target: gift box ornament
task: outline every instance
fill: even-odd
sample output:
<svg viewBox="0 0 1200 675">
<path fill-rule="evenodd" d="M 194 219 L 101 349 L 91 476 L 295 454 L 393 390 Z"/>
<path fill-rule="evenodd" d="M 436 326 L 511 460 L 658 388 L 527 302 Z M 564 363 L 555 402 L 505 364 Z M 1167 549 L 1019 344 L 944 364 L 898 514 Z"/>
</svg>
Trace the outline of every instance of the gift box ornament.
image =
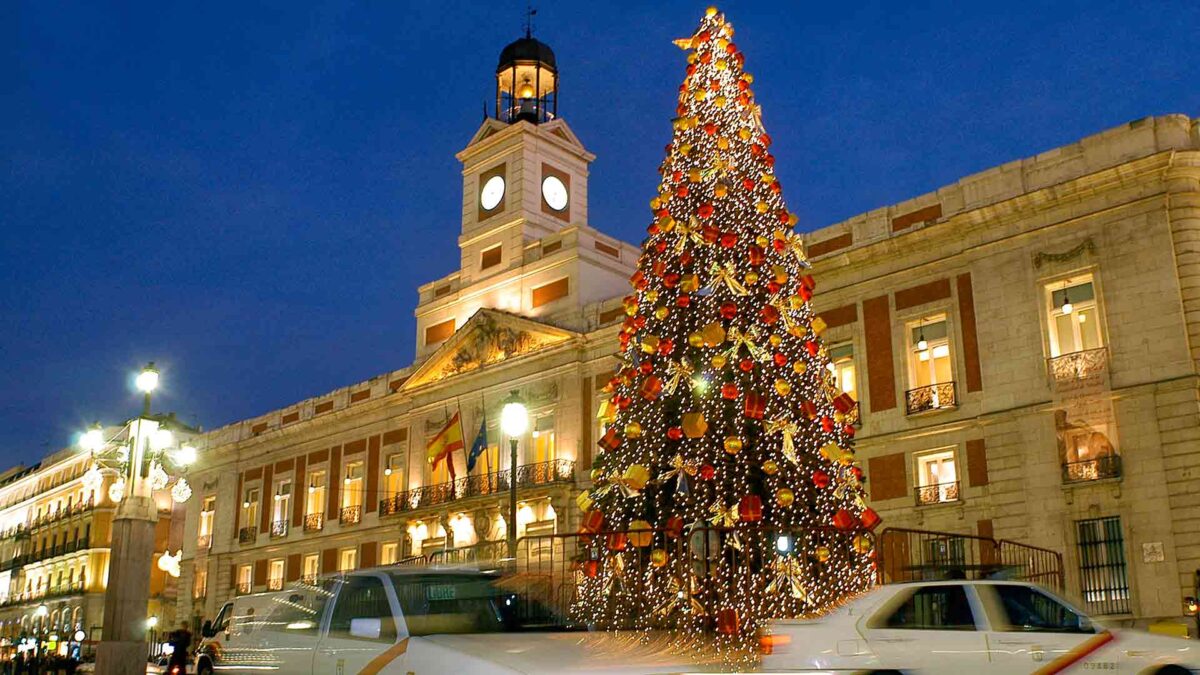
<svg viewBox="0 0 1200 675">
<path fill-rule="evenodd" d="M 732 608 L 727 608 L 717 611 L 717 628 L 720 633 L 727 635 L 732 635 L 737 634 L 740 630 L 740 621 L 738 611 Z"/>
<path fill-rule="evenodd" d="M 579 494 L 576 500 L 577 505 L 582 512 L 586 513 L 591 511 L 594 504 L 594 501 L 589 491 L 584 491 Z"/>
<path fill-rule="evenodd" d="M 660 340 L 657 336 L 647 335 L 641 339 L 640 345 L 643 352 L 647 354 L 654 354 L 658 348 Z"/>
<path fill-rule="evenodd" d="M 607 451 L 613 451 L 620 447 L 622 440 L 614 427 L 610 427 L 598 442 L 598 445 L 603 449 Z"/>
<path fill-rule="evenodd" d="M 583 516 L 580 529 L 583 532 L 594 534 L 602 530 L 604 523 L 604 514 L 598 510 L 590 510 Z"/>
<path fill-rule="evenodd" d="M 638 548 L 644 548 L 650 546 L 653 540 L 654 535 L 650 523 L 644 520 L 634 520 L 629 524 L 628 537 L 629 543 Z"/>
<path fill-rule="evenodd" d="M 863 527 L 868 530 L 872 530 L 880 524 L 881 518 L 878 513 L 871 508 L 864 509 L 860 516 L 860 520 Z"/>
<path fill-rule="evenodd" d="M 649 471 L 644 465 L 634 464 L 627 467 L 622 476 L 622 481 L 625 486 L 632 490 L 638 491 L 642 490 L 649 481 Z"/>
<path fill-rule="evenodd" d="M 853 530 L 858 525 L 857 520 L 847 509 L 839 509 L 834 515 L 832 520 L 833 524 L 838 530 L 845 531 Z"/>
<path fill-rule="evenodd" d="M 827 329 L 827 323 L 819 316 L 815 316 L 812 320 L 810 324 L 811 329 L 814 335 L 820 335 Z"/>
<path fill-rule="evenodd" d="M 663 387 L 661 379 L 653 375 L 649 375 L 642 383 L 640 387 L 639 392 L 642 398 L 648 401 L 653 401 L 661 394 Z"/>
<path fill-rule="evenodd" d="M 716 347 L 722 344 L 726 338 L 726 330 L 720 322 L 713 322 L 703 327 L 700 332 L 705 347 Z"/>
<path fill-rule="evenodd" d="M 836 411 L 842 414 L 848 414 L 857 406 L 857 402 L 848 393 L 841 393 L 833 398 L 832 403 Z"/>
<path fill-rule="evenodd" d="M 746 495 L 739 501 L 738 508 L 738 515 L 740 520 L 744 522 L 757 522 L 762 520 L 762 498 L 756 495 Z"/>
<path fill-rule="evenodd" d="M 747 392 L 744 401 L 744 416 L 750 419 L 761 420 L 764 418 L 766 402 L 766 397 L 756 392 Z"/>
<path fill-rule="evenodd" d="M 702 412 L 689 412 L 682 415 L 681 425 L 684 433 L 688 438 L 695 439 L 704 436 L 708 428 L 708 424 Z"/>
</svg>

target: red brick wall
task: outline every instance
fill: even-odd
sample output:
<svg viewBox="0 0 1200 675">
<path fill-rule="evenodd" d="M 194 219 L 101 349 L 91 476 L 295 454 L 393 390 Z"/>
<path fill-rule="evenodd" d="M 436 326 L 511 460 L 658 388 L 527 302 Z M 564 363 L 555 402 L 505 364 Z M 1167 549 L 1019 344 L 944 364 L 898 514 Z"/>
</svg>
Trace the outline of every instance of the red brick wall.
<svg viewBox="0 0 1200 675">
<path fill-rule="evenodd" d="M 340 488 L 342 483 L 341 446 L 336 446 L 330 449 L 330 462 L 327 482 L 328 486 L 327 520 L 332 521 L 340 519 Z"/>
<path fill-rule="evenodd" d="M 294 481 L 292 503 L 293 512 L 292 517 L 292 523 L 294 527 L 301 527 L 303 524 L 305 505 L 305 501 L 307 494 L 306 469 L 306 459 L 303 455 L 295 459 Z"/>
<path fill-rule="evenodd" d="M 867 379 L 869 390 L 869 411 L 876 412 L 893 409 L 896 405 L 895 376 L 893 358 L 892 330 L 888 297 L 885 295 L 863 301 L 863 317 L 867 356 Z"/>
<path fill-rule="evenodd" d="M 905 309 L 941 299 L 951 297 L 950 283 L 948 279 L 937 280 L 895 292 L 895 306 L 897 310 Z"/>
<path fill-rule="evenodd" d="M 975 309 L 971 277 L 969 273 L 958 275 L 956 282 L 958 295 L 960 322 L 963 340 L 963 352 L 965 367 L 965 379 L 967 392 L 982 391 L 981 367 L 977 333 Z"/>
<path fill-rule="evenodd" d="M 907 494 L 906 460 L 905 452 L 897 453 L 869 458 L 867 476 L 872 500 L 880 500 L 898 498 Z"/>
<path fill-rule="evenodd" d="M 983 486 L 989 483 L 985 443 L 984 439 L 971 439 L 966 442 L 968 478 L 968 483 L 970 487 Z"/>
<path fill-rule="evenodd" d="M 378 487 L 380 471 L 380 456 L 381 438 L 378 434 L 369 438 L 368 451 L 366 485 L 364 513 L 376 512 L 379 500 Z"/>
</svg>

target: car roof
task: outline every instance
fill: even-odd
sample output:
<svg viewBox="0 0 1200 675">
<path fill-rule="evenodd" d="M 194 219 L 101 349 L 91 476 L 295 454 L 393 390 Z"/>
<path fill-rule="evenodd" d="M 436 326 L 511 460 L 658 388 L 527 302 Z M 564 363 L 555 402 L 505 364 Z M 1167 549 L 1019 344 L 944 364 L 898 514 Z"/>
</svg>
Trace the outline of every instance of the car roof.
<svg viewBox="0 0 1200 675">
<path fill-rule="evenodd" d="M 902 582 L 886 584 L 886 586 L 901 588 L 955 585 L 976 585 L 980 586 L 991 585 L 1005 585 L 1036 586 L 1036 584 L 1024 581 L 1016 580 L 1004 580 L 996 579 L 978 580 L 956 579 L 948 579 L 944 580 L 930 580 L 922 581 Z"/>
</svg>

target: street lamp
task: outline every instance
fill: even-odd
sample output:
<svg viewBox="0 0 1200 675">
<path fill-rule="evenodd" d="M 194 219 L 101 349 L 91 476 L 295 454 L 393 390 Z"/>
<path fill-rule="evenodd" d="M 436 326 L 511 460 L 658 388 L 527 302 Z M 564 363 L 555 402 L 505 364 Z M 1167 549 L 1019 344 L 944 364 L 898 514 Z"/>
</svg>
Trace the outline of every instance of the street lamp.
<svg viewBox="0 0 1200 675">
<path fill-rule="evenodd" d="M 510 500 L 506 531 L 509 557 L 515 561 L 517 552 L 517 477 L 518 445 L 520 437 L 525 433 L 528 427 L 528 412 L 517 390 L 513 390 L 505 401 L 501 413 L 501 429 L 510 438 Z"/>
<path fill-rule="evenodd" d="M 97 422 L 80 436 L 79 445 L 81 449 L 90 452 L 95 452 L 101 449 L 104 445 L 105 441 L 102 426 Z"/>
<path fill-rule="evenodd" d="M 143 369 L 135 379 L 135 387 L 144 394 L 143 416 L 149 416 L 151 403 L 151 394 L 157 387 L 159 383 L 159 371 L 154 367 L 154 362 L 149 362 Z"/>
</svg>

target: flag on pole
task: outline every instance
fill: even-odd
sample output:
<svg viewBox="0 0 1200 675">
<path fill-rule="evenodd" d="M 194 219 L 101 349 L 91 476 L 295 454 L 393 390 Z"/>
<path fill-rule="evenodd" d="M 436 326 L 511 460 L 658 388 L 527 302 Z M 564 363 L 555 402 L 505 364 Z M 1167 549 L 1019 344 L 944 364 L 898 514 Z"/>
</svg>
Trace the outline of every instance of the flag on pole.
<svg viewBox="0 0 1200 675">
<path fill-rule="evenodd" d="M 485 453 L 487 449 L 486 417 L 481 422 L 479 430 L 467 457 L 467 469 L 470 473 L 474 468 L 479 457 Z"/>
<path fill-rule="evenodd" d="M 455 474 L 452 456 L 453 451 L 464 449 L 463 437 L 460 419 L 460 413 L 456 412 L 443 429 L 432 439 L 427 448 L 427 457 L 435 471 L 442 460 L 447 461 L 449 473 L 452 478 Z"/>
</svg>

